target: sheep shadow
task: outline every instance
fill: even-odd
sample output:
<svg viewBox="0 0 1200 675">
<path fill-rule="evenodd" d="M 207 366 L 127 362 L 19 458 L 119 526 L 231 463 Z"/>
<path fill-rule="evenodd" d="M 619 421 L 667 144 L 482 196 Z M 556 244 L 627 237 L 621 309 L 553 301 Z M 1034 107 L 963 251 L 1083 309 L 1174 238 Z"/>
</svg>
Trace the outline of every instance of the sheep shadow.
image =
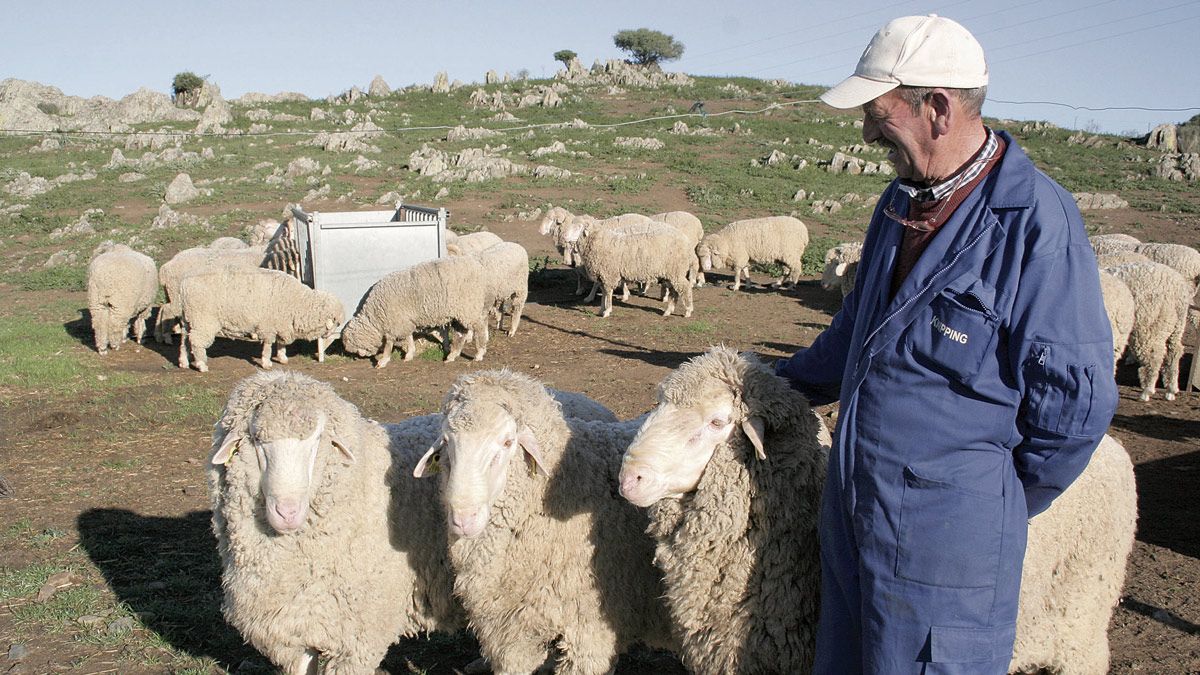
<svg viewBox="0 0 1200 675">
<path fill-rule="evenodd" d="M 98 509 L 85 510 L 77 519 L 81 547 L 99 570 L 118 600 L 139 616 L 143 624 L 158 635 L 173 648 L 196 657 L 209 657 L 230 671 L 257 663 L 266 667 L 266 660 L 245 644 L 238 632 L 225 622 L 221 613 L 220 563 L 210 525 L 211 511 L 195 511 L 180 517 L 145 516 L 126 509 Z"/>
<path fill-rule="evenodd" d="M 601 353 L 618 357 L 624 359 L 640 361 L 649 365 L 673 369 L 690 359 L 704 352 L 701 351 L 689 352 L 642 349 L 637 350 L 629 349 L 621 349 L 605 348 L 597 351 Z"/>
<path fill-rule="evenodd" d="M 209 360 L 226 357 L 253 363 L 261 356 L 261 342 L 218 338 L 206 351 Z M 175 365 L 178 360 L 180 335 L 173 335 L 171 344 L 158 343 L 153 337 L 157 316 L 157 308 L 147 321 L 147 326 L 141 348 L 156 354 L 171 365 Z M 90 312 L 87 308 L 79 308 L 79 317 L 65 322 L 62 326 L 68 335 L 90 350 L 95 351 L 95 334 L 92 328 Z M 289 354 L 304 353 L 315 353 L 315 341 L 296 341 L 289 346 Z M 135 344 L 130 331 L 128 341 L 122 348 L 130 348 Z"/>
<path fill-rule="evenodd" d="M 1136 465 L 1135 472 L 1138 489 L 1138 524 L 1137 539 L 1145 543 L 1166 548 L 1194 559 L 1200 559 L 1200 533 L 1194 525 L 1200 518 L 1200 502 L 1194 498 L 1196 484 L 1200 477 L 1200 450 Z"/>
</svg>

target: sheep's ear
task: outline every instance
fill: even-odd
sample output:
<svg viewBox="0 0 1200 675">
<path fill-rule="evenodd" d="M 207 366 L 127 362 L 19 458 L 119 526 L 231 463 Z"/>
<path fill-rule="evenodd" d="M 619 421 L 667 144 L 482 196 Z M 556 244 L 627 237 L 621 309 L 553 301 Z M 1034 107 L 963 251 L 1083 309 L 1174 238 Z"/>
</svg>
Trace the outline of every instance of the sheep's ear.
<svg viewBox="0 0 1200 675">
<path fill-rule="evenodd" d="M 212 465 L 226 465 L 236 452 L 242 439 L 238 434 L 231 433 L 226 436 L 224 441 L 212 458 Z"/>
<path fill-rule="evenodd" d="M 765 425 L 762 417 L 750 417 L 741 423 L 742 430 L 754 447 L 758 458 L 761 460 L 766 460 L 766 455 L 763 442 L 765 434 Z"/>
<path fill-rule="evenodd" d="M 839 262 L 835 267 L 835 273 L 838 277 L 844 275 L 849 263 L 844 262 Z"/>
<path fill-rule="evenodd" d="M 332 446 L 336 448 L 348 459 L 352 462 L 356 461 L 356 458 L 353 452 L 340 439 L 331 436 L 330 441 Z"/>
<path fill-rule="evenodd" d="M 432 476 L 440 471 L 440 452 L 445 444 L 445 437 L 441 436 L 426 452 L 419 461 L 413 471 L 413 476 L 417 478 L 422 478 Z"/>
<path fill-rule="evenodd" d="M 525 454 L 532 460 L 538 472 L 545 476 L 549 475 L 545 467 L 540 446 L 535 436 L 527 426 L 522 428 L 518 434 L 517 440 L 524 450 Z"/>
</svg>

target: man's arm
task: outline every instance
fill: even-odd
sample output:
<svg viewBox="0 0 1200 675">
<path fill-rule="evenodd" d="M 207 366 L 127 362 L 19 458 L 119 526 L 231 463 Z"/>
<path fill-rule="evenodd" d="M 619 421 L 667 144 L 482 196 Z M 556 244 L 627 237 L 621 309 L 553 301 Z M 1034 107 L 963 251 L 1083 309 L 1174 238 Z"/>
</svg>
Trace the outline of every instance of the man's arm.
<svg viewBox="0 0 1200 675">
<path fill-rule="evenodd" d="M 791 357 L 777 362 L 775 373 L 789 380 L 792 386 L 808 397 L 813 405 L 822 405 L 839 399 L 842 379 L 856 316 L 860 284 L 844 298 L 842 307 L 834 317 L 830 326 L 818 336 L 810 347 L 798 351 Z"/>
<path fill-rule="evenodd" d="M 1023 272 L 1012 312 L 1010 358 L 1023 399 L 1016 423 L 1023 439 L 1014 450 L 1014 465 L 1023 484 L 1029 516 L 1038 515 L 1081 474 L 1112 419 L 1117 403 L 1117 392 L 1113 374 L 1111 333 L 1099 285 L 1098 271 L 1092 250 L 1085 242 L 1063 248 L 1030 261 Z"/>
</svg>

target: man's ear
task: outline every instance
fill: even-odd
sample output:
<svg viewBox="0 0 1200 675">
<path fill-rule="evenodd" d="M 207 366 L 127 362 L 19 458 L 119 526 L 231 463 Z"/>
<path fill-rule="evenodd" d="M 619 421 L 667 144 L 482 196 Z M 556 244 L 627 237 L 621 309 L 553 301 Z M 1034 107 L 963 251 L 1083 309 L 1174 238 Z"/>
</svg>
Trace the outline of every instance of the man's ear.
<svg viewBox="0 0 1200 675">
<path fill-rule="evenodd" d="M 947 90 L 943 88 L 935 88 L 927 96 L 924 109 L 930 117 L 932 127 L 939 136 L 948 133 L 954 112 L 952 99 L 953 95 Z"/>
</svg>

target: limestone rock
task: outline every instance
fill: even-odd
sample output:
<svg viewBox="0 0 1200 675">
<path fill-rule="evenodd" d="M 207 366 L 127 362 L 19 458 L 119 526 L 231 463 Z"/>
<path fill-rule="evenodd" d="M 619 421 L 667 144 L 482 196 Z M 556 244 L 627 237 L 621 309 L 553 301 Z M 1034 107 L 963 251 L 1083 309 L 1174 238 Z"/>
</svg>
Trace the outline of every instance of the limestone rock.
<svg viewBox="0 0 1200 675">
<path fill-rule="evenodd" d="M 1081 211 L 1088 210 L 1103 210 L 1127 208 L 1129 203 L 1122 199 L 1117 195 L 1112 193 L 1094 193 L 1080 192 L 1073 195 L 1077 206 Z"/>
<path fill-rule="evenodd" d="M 375 98 L 381 98 L 389 96 L 392 91 L 390 87 L 381 75 L 377 74 L 370 83 L 368 90 L 368 96 Z"/>
<path fill-rule="evenodd" d="M 195 187 L 189 174 L 183 173 L 179 173 L 171 182 L 167 187 L 164 199 L 165 203 L 171 205 L 185 203 L 203 195 L 200 189 Z M 211 194 L 211 190 L 207 191 Z"/>
<path fill-rule="evenodd" d="M 1177 133 L 1177 126 L 1173 124 L 1162 124 L 1153 128 L 1147 137 L 1145 145 L 1149 148 L 1154 148 L 1163 150 L 1167 152 L 1174 153 L 1179 151 Z"/>
<path fill-rule="evenodd" d="M 655 138 L 647 137 L 643 138 L 635 137 L 616 137 L 613 144 L 614 146 L 634 149 L 651 150 L 660 150 L 665 147 L 665 143 Z"/>
<path fill-rule="evenodd" d="M 447 73 L 443 71 L 436 74 L 434 82 L 430 89 L 434 93 L 450 93 L 450 87 Z"/>
<path fill-rule="evenodd" d="M 287 178 L 292 178 L 314 174 L 321 170 L 321 162 L 308 157 L 300 157 L 291 161 L 286 168 L 284 174 Z"/>
</svg>

